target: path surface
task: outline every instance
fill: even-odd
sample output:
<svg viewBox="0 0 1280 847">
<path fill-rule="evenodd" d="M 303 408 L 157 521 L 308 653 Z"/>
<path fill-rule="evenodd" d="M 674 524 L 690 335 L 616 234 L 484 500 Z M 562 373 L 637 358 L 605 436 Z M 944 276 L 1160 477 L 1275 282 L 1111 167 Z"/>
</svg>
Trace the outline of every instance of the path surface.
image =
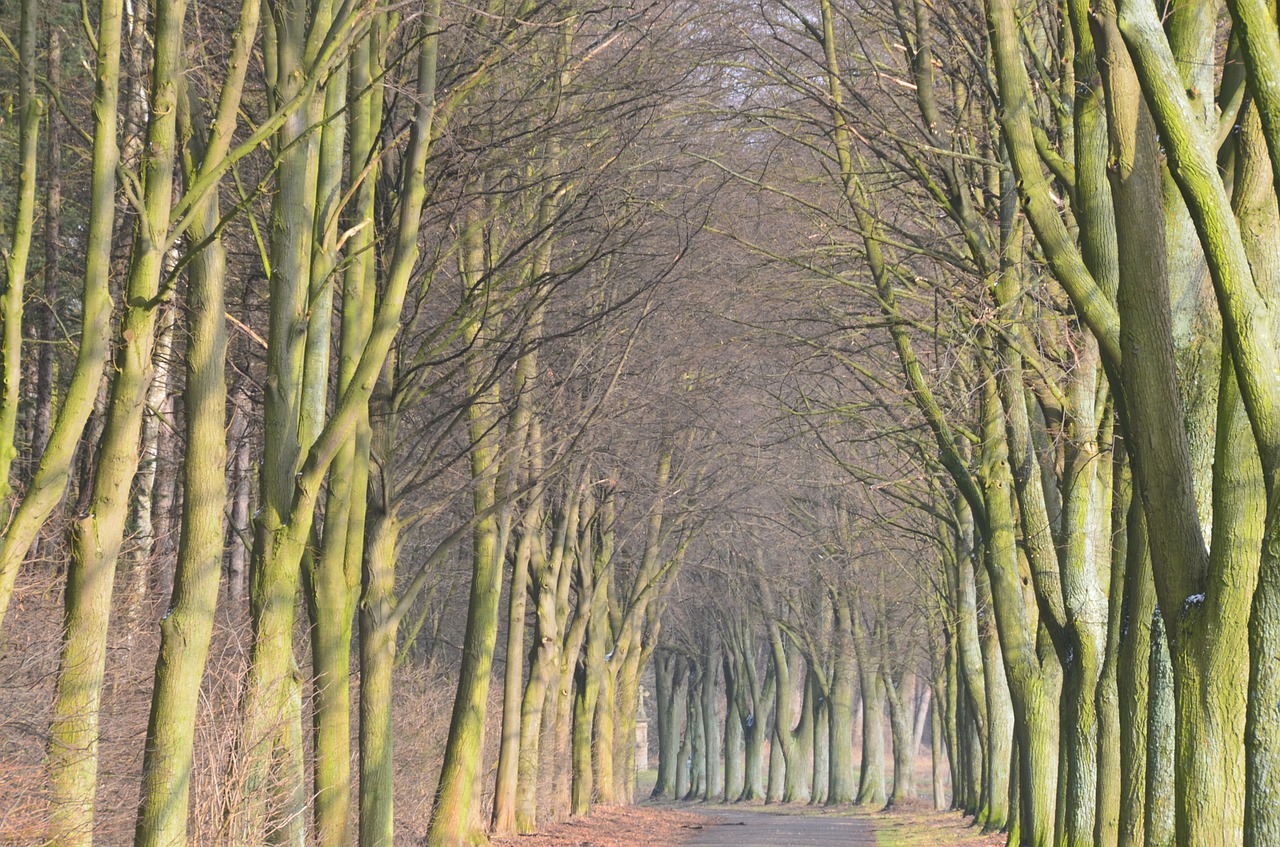
<svg viewBox="0 0 1280 847">
<path fill-rule="evenodd" d="M 717 809 L 713 813 L 722 820 L 710 824 L 687 844 L 691 847 L 873 847 L 877 844 L 873 827 L 863 818 L 723 810 Z"/>
</svg>

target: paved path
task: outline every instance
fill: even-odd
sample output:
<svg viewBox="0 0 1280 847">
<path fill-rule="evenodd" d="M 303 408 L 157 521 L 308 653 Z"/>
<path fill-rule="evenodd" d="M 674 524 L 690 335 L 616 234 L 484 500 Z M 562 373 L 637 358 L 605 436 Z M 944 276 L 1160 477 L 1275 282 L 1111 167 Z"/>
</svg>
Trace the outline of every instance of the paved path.
<svg viewBox="0 0 1280 847">
<path fill-rule="evenodd" d="M 865 819 L 835 816 L 717 810 L 707 812 L 721 818 L 719 822 L 711 823 L 688 844 L 692 847 L 874 847 L 876 840 L 873 828 Z"/>
</svg>

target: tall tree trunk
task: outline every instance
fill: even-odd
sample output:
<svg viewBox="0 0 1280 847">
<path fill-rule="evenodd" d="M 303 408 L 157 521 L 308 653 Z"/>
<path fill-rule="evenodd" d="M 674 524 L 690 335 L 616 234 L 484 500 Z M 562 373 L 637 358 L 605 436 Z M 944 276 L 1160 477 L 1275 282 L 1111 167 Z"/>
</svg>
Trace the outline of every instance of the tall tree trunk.
<svg viewBox="0 0 1280 847">
<path fill-rule="evenodd" d="M 828 788 L 826 798 L 826 805 L 842 805 L 852 803 L 855 797 L 853 748 L 854 703 L 857 681 L 857 671 L 850 630 L 851 622 L 848 596 L 842 592 L 829 591 L 834 613 L 833 636 L 833 662 L 828 713 L 829 745 Z"/>
<path fill-rule="evenodd" d="M 916 681 L 917 696 L 914 697 L 913 724 L 911 739 L 911 758 L 913 762 L 918 755 L 923 743 L 924 733 L 928 723 L 932 693 L 931 687 L 920 678 L 913 676 Z"/>
<path fill-rule="evenodd" d="M 369 463 L 367 413 L 362 413 L 353 433 L 341 445 L 331 467 L 319 552 L 309 555 L 305 583 L 311 635 L 313 756 L 312 760 L 313 812 L 316 843 L 322 847 L 341 847 L 350 843 L 354 820 L 351 799 L 350 659 L 356 601 L 359 592 Z M 343 147 L 347 136 L 348 81 L 353 72 L 365 79 L 354 66 L 369 63 L 368 35 L 349 60 L 332 73 L 325 87 L 325 125 L 321 135 L 315 209 L 321 242 L 312 259 L 309 327 L 303 392 L 304 446 L 313 443 L 324 422 L 329 384 L 329 367 L 337 229 L 336 203 L 341 192 Z M 358 255 L 345 274 L 339 354 L 338 397 L 346 393 L 371 328 L 374 280 L 370 268 Z M 358 179 L 372 142 L 372 127 L 365 126 L 363 139 L 352 138 L 350 180 Z M 360 121 L 367 104 L 358 100 L 351 109 Z"/>
<path fill-rule="evenodd" d="M 140 461 L 133 483 L 130 522 L 130 547 L 127 558 L 133 570 L 128 603 L 132 616 L 137 616 L 151 598 L 157 568 L 158 540 L 155 518 L 161 510 L 156 501 L 157 484 L 160 472 L 163 430 L 173 422 L 169 400 L 176 310 L 171 304 L 161 306 L 157 321 L 156 339 L 152 365 L 153 376 L 146 394 L 139 449 Z M 166 273 L 171 273 L 174 265 L 173 253 L 166 254 Z M 169 596 L 171 590 L 160 596 Z"/>
<path fill-rule="evenodd" d="M 521 705 L 520 754 L 518 765 L 516 828 L 521 833 L 536 831 L 538 819 L 539 764 L 545 758 L 542 754 L 543 718 L 555 678 L 564 631 L 568 621 L 561 615 L 558 600 L 558 588 L 573 566 L 567 560 L 568 535 L 577 530 L 581 490 L 570 485 L 562 513 L 556 519 L 551 551 L 549 555 L 540 539 L 534 553 L 533 574 L 535 597 L 535 643 L 534 654 Z M 535 444 L 540 442 L 540 436 L 534 436 Z"/>
<path fill-rule="evenodd" d="M 1125 612 L 1129 607 L 1125 599 L 1126 568 L 1130 560 L 1128 549 L 1129 534 L 1125 523 L 1131 511 L 1131 489 L 1127 462 L 1122 455 L 1114 457 L 1111 470 L 1113 477 L 1111 566 L 1105 656 L 1096 697 L 1099 724 L 1098 739 L 1098 774 L 1095 829 L 1095 844 L 1099 847 L 1117 847 L 1119 841 L 1122 773 L 1119 686 L 1119 664 L 1122 658 L 1120 641 Z"/>
<path fill-rule="evenodd" d="M 1126 528 L 1127 538 L 1120 651 L 1117 686 L 1120 703 L 1120 801 L 1118 847 L 1134 847 L 1145 844 L 1144 820 L 1146 807 L 1149 664 L 1152 619 L 1155 612 L 1155 594 L 1146 536 L 1145 513 L 1138 499 L 1132 498 Z"/>
<path fill-rule="evenodd" d="M 118 353 L 89 511 L 76 521 L 72 529 L 72 557 L 68 572 L 63 640 L 49 747 L 49 770 L 54 836 L 64 844 L 91 844 L 96 787 L 99 707 L 105 670 L 107 632 L 116 568 L 128 513 L 130 485 L 138 464 L 138 446 L 144 402 L 151 375 L 155 321 L 170 221 L 176 149 L 177 100 L 185 0 L 159 3 L 156 12 L 151 118 L 148 127 L 148 159 L 143 187 L 144 214 L 139 215 L 127 284 L 128 307 L 120 330 L 123 343 Z"/>
<path fill-rule="evenodd" d="M 932 705 L 928 710 L 929 714 L 932 788 L 932 797 L 934 809 L 938 811 L 945 811 L 949 806 L 946 791 L 945 755 L 942 726 L 942 722 L 936 696 Z"/>
<path fill-rule="evenodd" d="M 743 716 L 740 711 L 739 700 L 739 688 L 740 682 L 737 672 L 734 668 L 731 651 L 726 644 L 722 661 L 726 707 L 723 748 L 724 768 L 724 782 L 722 800 L 727 803 L 738 800 L 745 789 L 745 774 L 742 750 L 743 742 Z"/>
<path fill-rule="evenodd" d="M 468 367 L 468 385 L 473 398 L 466 411 L 471 442 L 472 507 L 477 519 L 472 540 L 472 575 L 461 666 L 440 779 L 426 843 L 434 847 L 449 847 L 478 841 L 480 834 L 471 830 L 471 815 L 475 776 L 480 765 L 491 668 L 496 643 L 506 538 L 505 519 L 494 513 L 503 492 L 498 480 L 502 460 L 497 423 L 498 388 L 491 380 L 488 365 L 474 353 Z M 467 282 L 466 290 L 479 298 L 487 283 L 480 211 L 472 209 L 461 236 L 461 262 Z M 479 320 L 470 331 L 471 344 L 479 337 Z"/>
<path fill-rule="evenodd" d="M 702 767 L 705 774 L 704 790 L 699 799 L 708 802 L 715 802 L 723 795 L 725 788 L 724 770 L 721 765 L 722 753 L 719 714 L 719 683 L 721 663 L 716 654 L 714 639 L 708 638 L 706 642 L 702 662 L 704 668 L 700 702 L 704 758 Z"/>
<path fill-rule="evenodd" d="M 688 715 L 686 720 L 687 734 L 691 736 L 689 769 L 690 773 L 688 790 L 681 797 L 686 801 L 697 801 L 705 794 L 707 779 L 706 739 L 701 706 L 704 687 L 707 682 L 703 666 L 696 685 L 690 688 L 688 703 Z"/>
<path fill-rule="evenodd" d="M 393 506 L 384 500 L 369 510 L 368 535 L 364 556 L 362 597 L 359 606 L 361 684 L 359 696 L 359 847 L 391 847 L 394 841 L 394 731 L 392 711 L 392 690 L 397 628 L 394 614 L 395 564 L 400 525 Z"/>
<path fill-rule="evenodd" d="M 36 184 L 38 157 L 38 135 L 42 118 L 42 102 L 36 95 L 36 38 L 38 18 L 35 0 L 27 0 L 21 4 L 19 17 L 18 76 L 19 141 L 17 198 L 13 208 L 12 237 L 4 252 L 4 278 L 0 293 L 0 503 L 5 503 L 12 491 L 10 476 L 13 463 L 17 456 L 17 429 L 18 409 L 22 399 L 20 382 L 23 365 L 23 324 L 27 267 L 35 224 Z"/>
<path fill-rule="evenodd" d="M 813 770 L 811 779 L 812 789 L 810 803 L 814 805 L 826 805 L 830 781 L 830 701 L 828 695 L 822 694 L 815 703 L 812 741 L 813 757 Z"/>
<path fill-rule="evenodd" d="M 684 697 L 686 662 L 682 657 L 661 651 L 655 658 L 655 673 L 658 739 L 659 743 L 658 776 L 651 796 L 655 798 L 677 798 L 678 772 L 683 765 L 679 758 L 679 751 L 681 735 L 680 716 L 682 701 Z"/>
<path fill-rule="evenodd" d="M 0 625 L 10 602 L 17 572 L 49 516 L 64 496 L 76 459 L 80 438 L 98 402 L 102 373 L 111 351 L 111 305 L 110 290 L 111 256 L 116 206 L 115 183 L 119 154 L 117 142 L 123 0 L 104 0 L 100 3 L 95 62 L 94 124 L 91 185 L 87 224 L 85 271 L 82 298 L 82 331 L 75 369 L 35 475 L 10 520 L 0 544 Z M 84 486 L 86 503 L 89 486 Z"/>
<path fill-rule="evenodd" d="M 1176 834 L 1177 805 L 1174 789 L 1175 779 L 1176 715 L 1173 673 L 1162 617 L 1156 613 L 1152 625 L 1150 639 L 1148 714 L 1147 718 L 1146 789 L 1144 823 L 1146 847 L 1170 847 L 1177 843 Z"/>
<path fill-rule="evenodd" d="M 903 683 L 894 681 L 889 673 L 885 672 L 882 676 L 885 694 L 889 706 L 894 768 L 892 788 L 887 800 L 887 805 L 896 805 L 909 801 L 914 795 L 911 727 L 907 699 L 911 693 L 902 691 Z"/>
<path fill-rule="evenodd" d="M 37 332 L 41 345 L 39 350 L 35 391 L 35 409 L 31 440 L 31 466 L 28 477 L 33 475 L 49 441 L 55 393 L 55 357 L 58 328 L 57 310 L 61 297 L 60 253 L 63 248 L 61 235 L 62 179 L 62 127 L 57 109 L 49 109 L 47 117 L 46 168 L 45 188 L 44 271 L 43 299 L 37 310 L 40 320 Z M 60 29 L 50 20 L 46 61 L 46 80 L 54 91 L 61 90 L 61 58 Z"/>
<path fill-rule="evenodd" d="M 220 589 L 224 537 L 223 514 L 226 501 L 226 356 L 225 291 L 227 254 L 217 230 L 221 215 L 216 192 L 198 208 L 190 232 L 194 243 L 205 245 L 189 263 L 187 301 L 190 311 L 184 396 L 186 457 L 183 466 L 184 507 L 171 606 L 161 622 L 161 645 L 157 664 L 143 768 L 143 785 L 135 838 L 135 847 L 166 847 L 187 842 L 188 804 L 198 703 Z M 234 109 L 241 96 L 258 21 L 259 5 L 249 0 L 242 7 L 216 132 L 228 138 L 234 127 Z M 196 140 L 183 163 L 187 185 L 194 181 L 198 169 L 218 164 L 206 155 L 221 156 L 222 144 L 208 140 L 206 122 L 184 86 L 179 101 L 184 134 Z"/>
<path fill-rule="evenodd" d="M 250 519 L 250 509 L 252 489 L 252 441 L 249 428 L 249 401 L 242 385 L 236 392 L 232 402 L 232 418 L 227 440 L 233 451 L 233 460 L 229 475 L 232 486 L 228 545 L 227 590 L 228 598 L 234 605 L 244 601 L 246 593 L 252 527 Z"/>
<path fill-rule="evenodd" d="M 871 658 L 864 654 L 859 656 L 859 671 L 862 688 L 862 754 L 859 778 L 859 789 L 855 802 L 859 805 L 883 806 L 886 801 L 884 763 L 884 690 L 880 674 Z"/>
<path fill-rule="evenodd" d="M 1009 812 L 1007 801 L 1009 790 L 1011 756 L 1015 731 L 1015 720 L 1006 671 L 1001 658 L 998 636 L 989 614 L 980 634 L 985 693 L 981 699 L 988 709 L 982 723 L 986 728 L 986 744 L 981 746 L 981 764 L 983 775 L 983 784 L 980 816 L 985 832 L 1001 831 L 1007 824 Z M 990 581 L 986 573 L 976 575 L 974 585 L 981 607 L 989 610 L 994 602 L 991 593 Z M 979 729 L 978 735 L 981 743 L 983 730 Z"/>
</svg>

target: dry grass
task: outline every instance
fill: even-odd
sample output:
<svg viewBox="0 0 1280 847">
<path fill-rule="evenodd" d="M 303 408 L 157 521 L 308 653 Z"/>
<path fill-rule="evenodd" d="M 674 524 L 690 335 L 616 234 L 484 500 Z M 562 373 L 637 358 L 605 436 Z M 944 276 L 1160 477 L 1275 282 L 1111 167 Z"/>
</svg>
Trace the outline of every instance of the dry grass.
<svg viewBox="0 0 1280 847">
<path fill-rule="evenodd" d="M 0 639 L 0 844 L 21 847 L 46 843 L 49 837 L 47 783 L 44 763 L 58 664 L 63 580 L 54 567 L 30 562 L 22 570 Z M 129 592 L 117 591 L 108 645 L 106 676 L 101 705 L 98 789 L 94 831 L 95 843 L 109 847 L 131 844 L 137 809 L 143 752 L 159 639 L 157 622 L 163 611 L 158 601 L 129 609 Z M 238 774 L 231 757 L 239 724 L 238 708 L 251 637 L 245 603 L 231 603 L 222 595 L 200 699 L 195 742 L 189 825 L 192 846 L 219 844 L 227 807 L 234 808 Z M 398 843 L 413 844 L 425 833 L 448 726 L 453 687 L 444 670 L 410 662 L 397 670 L 394 715 L 396 738 L 396 808 Z M 358 722 L 358 671 L 353 662 L 353 774 Z M 129 564 L 122 559 L 117 588 L 128 584 Z M 305 613 L 300 613 L 297 644 L 305 648 Z M 310 721 L 310 701 L 303 699 L 303 721 Z M 496 727 L 487 732 L 490 747 L 496 747 Z M 310 658 L 302 652 L 297 660 L 305 667 Z M 492 761 L 497 751 L 486 750 L 486 761 Z"/>
<path fill-rule="evenodd" d="M 884 847 L 1004 847 L 1008 837 L 1001 833 L 984 834 L 971 820 L 956 812 L 938 812 L 925 802 L 910 802 L 879 812 L 859 812 L 868 817 L 876 828 L 877 842 Z"/>
</svg>

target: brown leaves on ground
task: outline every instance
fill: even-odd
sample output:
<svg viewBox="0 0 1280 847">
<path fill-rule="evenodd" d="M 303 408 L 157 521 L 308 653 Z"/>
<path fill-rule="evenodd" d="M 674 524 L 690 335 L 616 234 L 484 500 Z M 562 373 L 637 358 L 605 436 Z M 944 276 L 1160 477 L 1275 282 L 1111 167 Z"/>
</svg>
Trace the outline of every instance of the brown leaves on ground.
<svg viewBox="0 0 1280 847">
<path fill-rule="evenodd" d="M 564 822 L 548 826 L 537 834 L 494 838 L 489 843 L 495 847 L 669 847 L 686 843 L 714 820 L 705 815 L 655 807 L 610 805 L 594 807 L 590 815 L 572 818 Z"/>
</svg>

